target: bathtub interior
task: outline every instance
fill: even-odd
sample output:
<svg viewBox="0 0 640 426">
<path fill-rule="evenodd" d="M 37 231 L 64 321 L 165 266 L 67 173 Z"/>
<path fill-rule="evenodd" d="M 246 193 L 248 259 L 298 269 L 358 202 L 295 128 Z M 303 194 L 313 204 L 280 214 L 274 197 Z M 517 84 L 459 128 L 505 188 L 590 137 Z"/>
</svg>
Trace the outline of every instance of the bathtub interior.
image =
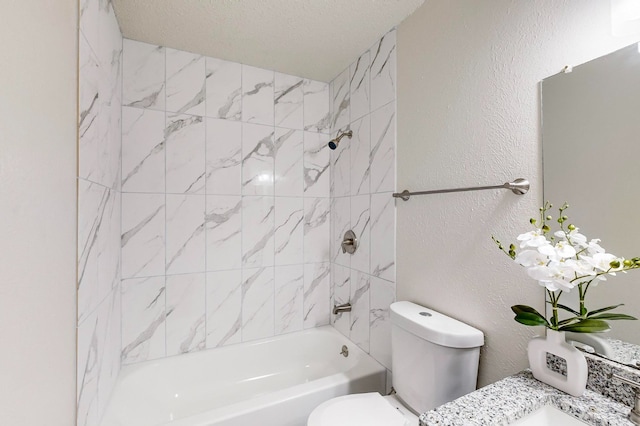
<svg viewBox="0 0 640 426">
<path fill-rule="evenodd" d="M 306 404 L 317 405 L 325 399 L 353 392 L 384 391 L 386 370 L 369 356 L 329 326 L 244 344 L 236 345 L 125 367 L 119 378 L 102 426 L 123 426 L 144 424 L 157 425 L 197 416 L 214 419 L 231 418 L 235 412 L 241 413 L 276 404 L 273 399 L 293 400 L 307 394 Z M 339 353 L 343 343 L 349 347 L 349 358 Z M 207 420 L 200 424 L 224 424 Z M 199 424 L 194 417 L 192 424 Z"/>
</svg>

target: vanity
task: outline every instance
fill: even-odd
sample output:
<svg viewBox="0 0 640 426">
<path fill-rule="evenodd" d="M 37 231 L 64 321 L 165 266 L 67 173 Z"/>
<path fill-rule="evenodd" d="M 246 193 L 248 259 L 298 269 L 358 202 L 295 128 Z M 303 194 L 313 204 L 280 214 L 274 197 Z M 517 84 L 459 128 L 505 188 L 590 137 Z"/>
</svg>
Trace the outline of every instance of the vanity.
<svg viewBox="0 0 640 426">
<path fill-rule="evenodd" d="M 527 370 L 506 378 L 425 413 L 420 416 L 420 426 L 474 426 L 505 425 L 536 426 L 577 426 L 587 424 L 591 425 L 630 426 L 634 425 L 627 417 L 634 402 L 634 391 L 632 387 L 608 376 L 613 373 L 636 381 L 640 381 L 640 370 L 618 364 L 612 361 L 603 359 L 596 355 L 585 354 L 589 367 L 589 377 L 585 394 L 581 397 L 574 397 L 536 380 Z M 562 371 L 562 364 L 549 360 L 556 370 Z"/>
</svg>

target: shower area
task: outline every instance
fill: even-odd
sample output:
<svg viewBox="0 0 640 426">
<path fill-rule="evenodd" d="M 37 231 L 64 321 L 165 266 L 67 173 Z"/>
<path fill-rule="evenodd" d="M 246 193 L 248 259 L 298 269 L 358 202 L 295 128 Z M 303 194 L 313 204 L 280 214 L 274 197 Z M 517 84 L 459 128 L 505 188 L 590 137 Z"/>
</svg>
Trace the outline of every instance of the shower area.
<svg viewBox="0 0 640 426">
<path fill-rule="evenodd" d="M 99 426 L 122 366 L 253 341 L 330 324 L 391 372 L 389 306 L 395 299 L 395 169 L 396 123 L 395 30 L 388 32 L 328 83 L 123 38 L 112 3 L 88 0 L 82 2 L 80 24 L 78 220 L 78 425 Z M 353 254 L 343 253 L 341 243 L 348 230 L 355 232 L 359 246 Z M 351 312 L 332 313 L 333 306 L 351 303 Z"/>
</svg>

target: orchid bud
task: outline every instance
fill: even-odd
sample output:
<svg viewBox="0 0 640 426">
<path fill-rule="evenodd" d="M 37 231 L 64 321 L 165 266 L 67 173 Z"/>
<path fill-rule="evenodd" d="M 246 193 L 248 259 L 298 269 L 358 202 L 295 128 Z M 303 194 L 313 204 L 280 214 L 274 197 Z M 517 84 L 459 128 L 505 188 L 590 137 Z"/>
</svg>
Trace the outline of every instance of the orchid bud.
<svg viewBox="0 0 640 426">
<path fill-rule="evenodd" d="M 568 227 L 569 230 L 572 231 L 576 229 L 576 228 L 573 224 L 569 224 Z"/>
<path fill-rule="evenodd" d="M 630 259 L 625 259 L 623 263 L 625 267 L 631 267 L 633 265 L 633 261 L 629 260 Z"/>
<path fill-rule="evenodd" d="M 530 221 L 531 224 L 535 225 L 537 221 L 535 220 L 537 219 L 531 218 Z"/>
<path fill-rule="evenodd" d="M 550 221 L 551 219 L 552 221 L 552 216 L 550 215 L 549 214 L 546 218 L 546 220 Z"/>
<path fill-rule="evenodd" d="M 548 232 L 550 231 L 550 227 L 549 226 L 545 224 L 542 228 L 543 232 Z"/>
<path fill-rule="evenodd" d="M 615 269 L 620 267 L 620 262 L 617 260 L 612 260 L 609 265 L 610 267 Z"/>
</svg>

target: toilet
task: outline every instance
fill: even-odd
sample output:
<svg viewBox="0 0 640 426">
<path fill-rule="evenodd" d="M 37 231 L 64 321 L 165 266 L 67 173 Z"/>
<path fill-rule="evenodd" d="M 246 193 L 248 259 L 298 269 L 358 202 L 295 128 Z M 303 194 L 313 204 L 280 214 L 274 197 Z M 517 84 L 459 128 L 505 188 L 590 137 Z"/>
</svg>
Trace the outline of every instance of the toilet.
<svg viewBox="0 0 640 426">
<path fill-rule="evenodd" d="M 307 420 L 307 426 L 414 426 L 418 424 L 418 415 L 475 390 L 476 386 L 480 348 L 484 343 L 484 336 L 482 332 L 466 324 L 424 307 L 407 301 L 391 304 L 391 338 L 393 385 L 396 394 L 384 396 L 377 393 L 353 394 L 330 399 L 314 409 Z"/>
</svg>

